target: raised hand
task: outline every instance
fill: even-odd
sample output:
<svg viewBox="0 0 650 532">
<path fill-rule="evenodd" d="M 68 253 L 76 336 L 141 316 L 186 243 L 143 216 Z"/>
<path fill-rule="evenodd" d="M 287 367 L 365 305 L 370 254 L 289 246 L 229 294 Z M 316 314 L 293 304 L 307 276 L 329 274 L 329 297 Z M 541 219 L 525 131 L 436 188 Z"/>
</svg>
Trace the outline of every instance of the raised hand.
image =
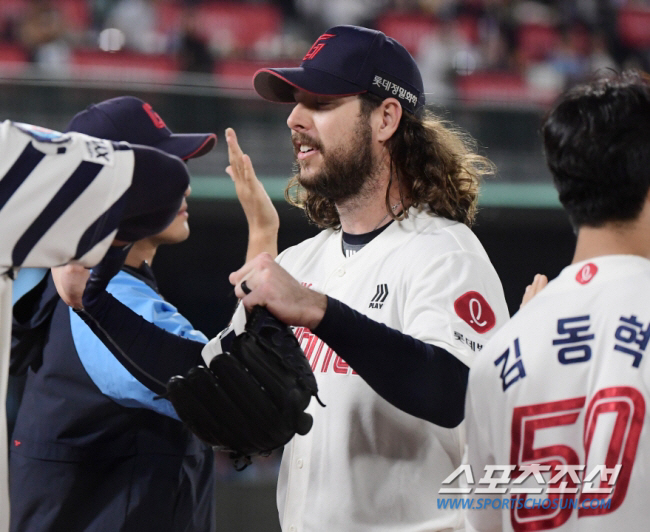
<svg viewBox="0 0 650 532">
<path fill-rule="evenodd" d="M 238 143 L 236 133 L 231 127 L 225 130 L 230 165 L 226 168 L 226 172 L 234 182 L 236 193 L 246 216 L 249 228 L 249 241 L 246 259 L 248 261 L 262 252 L 268 253 L 273 257 L 277 257 L 277 235 L 279 227 L 279 216 L 261 182 L 257 178 L 250 157 L 243 153 Z"/>
</svg>

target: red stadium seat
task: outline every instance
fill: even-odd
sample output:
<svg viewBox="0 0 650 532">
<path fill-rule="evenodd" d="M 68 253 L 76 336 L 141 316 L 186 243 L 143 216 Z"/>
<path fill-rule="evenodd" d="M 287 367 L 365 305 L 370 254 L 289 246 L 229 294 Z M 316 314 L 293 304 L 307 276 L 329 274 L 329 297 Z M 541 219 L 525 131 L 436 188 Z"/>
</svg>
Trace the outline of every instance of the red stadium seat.
<svg viewBox="0 0 650 532">
<path fill-rule="evenodd" d="M 91 23 L 91 19 L 88 6 L 89 2 L 86 0 L 58 0 L 57 2 L 53 2 L 52 5 L 59 8 L 62 12 L 67 26 L 70 30 L 77 31 L 84 31 L 90 28 Z"/>
<path fill-rule="evenodd" d="M 456 88 L 459 99 L 469 103 L 507 103 L 527 101 L 529 96 L 527 85 L 523 77 L 516 74 L 505 72 L 478 72 L 470 75 L 459 77 L 456 83 Z"/>
<path fill-rule="evenodd" d="M 13 44 L 4 43 L 0 43 L 0 74 L 13 76 L 22 73 L 28 66 L 27 60 L 28 60 L 27 54 L 21 46 Z"/>
<path fill-rule="evenodd" d="M 650 48 L 650 9 L 641 9 L 623 8 L 618 15 L 618 32 L 623 43 L 632 48 L 637 49 L 645 49 Z"/>
<path fill-rule="evenodd" d="M 468 43 L 477 44 L 479 41 L 479 30 L 477 18 L 470 16 L 459 16 L 454 22 L 457 30 L 465 39 Z"/>
<path fill-rule="evenodd" d="M 27 61 L 27 54 L 25 50 L 19 45 L 15 44 L 4 43 L 0 43 L 0 62 L 4 63 L 9 62 L 23 62 Z"/>
<path fill-rule="evenodd" d="M 223 2 L 202 3 L 197 6 L 200 31 L 207 40 L 221 40 L 234 50 L 249 53 L 281 33 L 283 20 L 281 12 L 274 5 L 264 4 L 234 3 Z M 159 30 L 163 33 L 170 34 L 177 32 L 181 19 L 182 7 L 175 3 L 160 3 L 157 5 Z"/>
<path fill-rule="evenodd" d="M 555 48 L 560 40 L 560 35 L 557 29 L 550 26 L 538 24 L 524 24 L 518 28 L 518 48 L 524 60 L 531 61 L 538 61 L 546 59 Z"/>
<path fill-rule="evenodd" d="M 439 26 L 439 22 L 432 17 L 419 14 L 395 12 L 385 12 L 377 19 L 377 29 L 399 41 L 413 56 L 417 55 L 422 40 L 438 30 Z"/>
<path fill-rule="evenodd" d="M 178 68 L 176 59 L 166 54 L 157 55 L 123 51 L 113 53 L 96 50 L 86 50 L 80 49 L 73 52 L 71 70 L 73 74 L 88 76 L 89 75 L 104 78 L 151 79 L 161 82 L 170 82 L 177 76 Z"/>
<path fill-rule="evenodd" d="M 27 4 L 27 0 L 2 0 L 0 3 L 0 26 L 7 18 L 14 18 L 19 16 L 25 11 Z"/>
<path fill-rule="evenodd" d="M 26 6 L 26 0 L 0 0 L 0 40 L 2 40 L 4 33 L 13 33 L 15 30 L 15 23 L 21 18 Z"/>
</svg>

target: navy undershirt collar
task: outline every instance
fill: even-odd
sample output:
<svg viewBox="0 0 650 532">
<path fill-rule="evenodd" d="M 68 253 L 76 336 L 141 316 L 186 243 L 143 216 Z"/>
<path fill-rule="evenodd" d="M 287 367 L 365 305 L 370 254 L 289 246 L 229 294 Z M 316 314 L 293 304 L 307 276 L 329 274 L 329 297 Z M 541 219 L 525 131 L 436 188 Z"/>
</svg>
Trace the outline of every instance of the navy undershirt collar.
<svg viewBox="0 0 650 532">
<path fill-rule="evenodd" d="M 394 220 L 391 220 L 390 222 L 383 226 L 367 233 L 361 234 L 350 234 L 343 231 L 342 236 L 343 241 L 347 244 L 355 245 L 363 245 L 367 244 L 384 231 L 388 227 L 392 224 Z"/>
<path fill-rule="evenodd" d="M 367 233 L 361 234 L 351 234 L 342 232 L 342 236 L 341 249 L 344 256 L 350 257 L 359 251 L 387 228 L 393 221 L 392 219 L 389 223 L 379 228 Z"/>
</svg>

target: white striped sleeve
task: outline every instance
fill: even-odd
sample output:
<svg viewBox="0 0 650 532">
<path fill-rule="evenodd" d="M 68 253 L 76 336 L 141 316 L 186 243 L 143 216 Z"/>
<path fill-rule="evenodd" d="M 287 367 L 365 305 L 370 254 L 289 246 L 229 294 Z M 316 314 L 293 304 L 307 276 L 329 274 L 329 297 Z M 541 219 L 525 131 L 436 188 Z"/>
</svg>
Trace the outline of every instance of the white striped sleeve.
<svg viewBox="0 0 650 532">
<path fill-rule="evenodd" d="M 120 203 L 131 183 L 134 165 L 133 151 L 124 146 L 117 146 L 109 141 L 97 139 L 78 133 L 61 134 L 40 128 L 6 121 L 0 125 L 0 227 L 4 227 L 0 257 L 0 264 L 4 270 L 13 266 L 48 267 L 76 260 L 87 266 L 92 266 L 100 260 L 114 237 L 121 210 Z"/>
</svg>

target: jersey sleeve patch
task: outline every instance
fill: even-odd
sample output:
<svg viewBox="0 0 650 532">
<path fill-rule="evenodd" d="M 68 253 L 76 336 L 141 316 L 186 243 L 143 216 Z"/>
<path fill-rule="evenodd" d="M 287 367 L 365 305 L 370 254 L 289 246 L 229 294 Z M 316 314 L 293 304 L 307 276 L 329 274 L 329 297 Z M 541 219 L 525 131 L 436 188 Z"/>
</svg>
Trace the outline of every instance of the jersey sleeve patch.
<svg viewBox="0 0 650 532">
<path fill-rule="evenodd" d="M 20 130 L 29 135 L 36 140 L 40 142 L 59 143 L 69 141 L 69 135 L 42 127 L 29 124 L 17 122 L 13 124 Z"/>
<path fill-rule="evenodd" d="M 482 295 L 475 291 L 469 291 L 458 298 L 454 303 L 454 309 L 457 315 L 478 333 L 482 334 L 492 329 L 496 323 L 495 313 Z"/>
</svg>

